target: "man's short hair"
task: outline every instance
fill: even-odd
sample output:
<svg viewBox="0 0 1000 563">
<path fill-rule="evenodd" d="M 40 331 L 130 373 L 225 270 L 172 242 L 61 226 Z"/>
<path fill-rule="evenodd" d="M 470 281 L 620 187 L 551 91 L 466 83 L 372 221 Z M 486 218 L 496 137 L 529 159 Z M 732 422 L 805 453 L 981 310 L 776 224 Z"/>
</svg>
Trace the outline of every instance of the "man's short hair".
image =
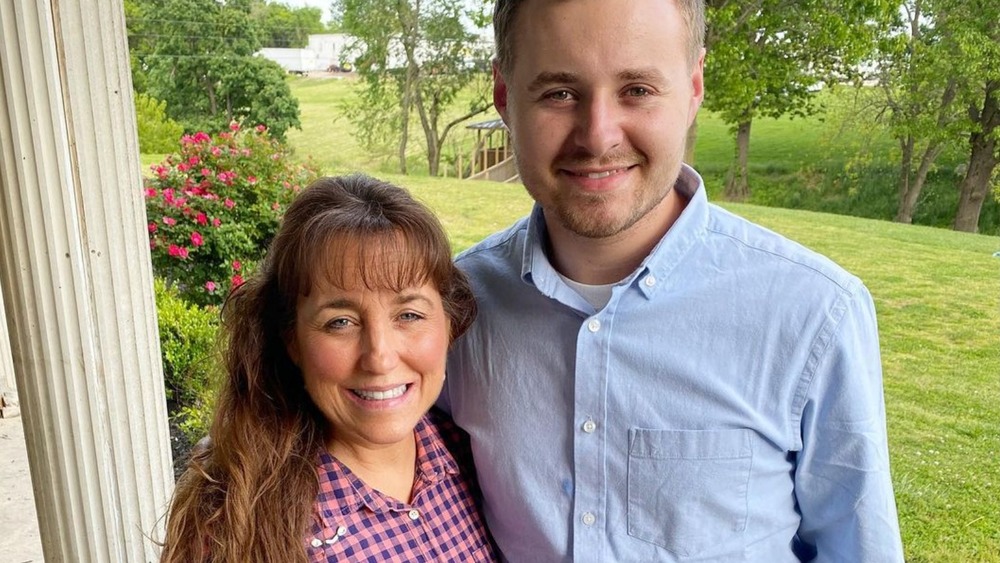
<svg viewBox="0 0 1000 563">
<path fill-rule="evenodd" d="M 514 23 L 518 10 L 527 0 L 496 0 L 493 19 L 496 59 L 500 70 L 503 75 L 508 76 L 513 66 L 514 58 Z M 704 45 L 705 37 L 705 0 L 667 0 L 675 2 L 684 19 L 688 32 L 689 63 L 693 65 L 697 60 Z M 571 0 L 555 0 L 559 1 L 573 1 Z"/>
</svg>

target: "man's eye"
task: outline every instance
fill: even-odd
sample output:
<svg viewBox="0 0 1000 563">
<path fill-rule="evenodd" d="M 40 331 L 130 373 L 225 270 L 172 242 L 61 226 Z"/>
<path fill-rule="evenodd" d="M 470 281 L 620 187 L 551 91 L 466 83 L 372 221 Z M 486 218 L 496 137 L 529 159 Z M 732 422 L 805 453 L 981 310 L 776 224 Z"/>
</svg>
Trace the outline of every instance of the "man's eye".
<svg viewBox="0 0 1000 563">
<path fill-rule="evenodd" d="M 546 97 L 551 100 L 560 101 L 566 101 L 572 99 L 572 94 L 565 90 L 560 90 L 553 92 L 549 93 Z"/>
<path fill-rule="evenodd" d="M 627 91 L 627 94 L 632 97 L 642 97 L 646 96 L 650 94 L 650 92 L 647 88 L 639 86 L 630 87 Z"/>
</svg>

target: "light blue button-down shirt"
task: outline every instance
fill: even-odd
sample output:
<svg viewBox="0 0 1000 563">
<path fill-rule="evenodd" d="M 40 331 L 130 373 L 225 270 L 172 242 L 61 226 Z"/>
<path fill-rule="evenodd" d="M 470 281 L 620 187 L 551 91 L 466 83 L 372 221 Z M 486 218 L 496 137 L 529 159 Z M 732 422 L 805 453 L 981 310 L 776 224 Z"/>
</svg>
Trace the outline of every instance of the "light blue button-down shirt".
<svg viewBox="0 0 1000 563">
<path fill-rule="evenodd" d="M 541 210 L 461 254 L 457 264 L 470 275 L 481 310 L 476 323 L 452 348 L 442 404 L 471 436 L 489 526 L 506 558 L 515 562 L 705 561 L 778 563 L 811 559 L 824 562 L 895 562 L 903 559 L 889 468 L 877 328 L 871 296 L 859 280 L 825 258 L 707 202 L 700 176 L 685 166 L 675 189 L 690 201 L 677 221 L 636 272 L 614 286 L 609 303 L 598 311 L 564 283 L 543 252 L 545 231 Z"/>
</svg>

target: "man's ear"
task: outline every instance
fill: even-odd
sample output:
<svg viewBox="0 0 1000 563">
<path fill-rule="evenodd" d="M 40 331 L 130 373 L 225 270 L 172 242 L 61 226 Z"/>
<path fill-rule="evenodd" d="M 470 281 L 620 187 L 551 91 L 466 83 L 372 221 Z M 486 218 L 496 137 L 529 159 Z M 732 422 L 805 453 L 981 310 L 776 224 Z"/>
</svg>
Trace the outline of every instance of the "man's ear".
<svg viewBox="0 0 1000 563">
<path fill-rule="evenodd" d="M 505 123 L 509 124 L 507 117 L 507 86 L 499 67 L 498 63 L 495 59 L 492 64 L 493 82 L 493 102 L 495 107 Z"/>
</svg>

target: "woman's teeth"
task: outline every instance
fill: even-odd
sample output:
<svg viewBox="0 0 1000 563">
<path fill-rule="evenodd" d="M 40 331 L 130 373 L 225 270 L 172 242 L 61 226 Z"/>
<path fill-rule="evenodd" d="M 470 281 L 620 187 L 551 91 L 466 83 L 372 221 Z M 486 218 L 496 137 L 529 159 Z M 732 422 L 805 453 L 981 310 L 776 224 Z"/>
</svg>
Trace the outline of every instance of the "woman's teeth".
<svg viewBox="0 0 1000 563">
<path fill-rule="evenodd" d="M 403 395 L 408 387 L 405 383 L 395 388 L 384 391 L 373 391 L 357 389 L 352 390 L 353 393 L 362 398 L 367 400 L 376 401 L 386 400 L 396 398 Z"/>
</svg>

